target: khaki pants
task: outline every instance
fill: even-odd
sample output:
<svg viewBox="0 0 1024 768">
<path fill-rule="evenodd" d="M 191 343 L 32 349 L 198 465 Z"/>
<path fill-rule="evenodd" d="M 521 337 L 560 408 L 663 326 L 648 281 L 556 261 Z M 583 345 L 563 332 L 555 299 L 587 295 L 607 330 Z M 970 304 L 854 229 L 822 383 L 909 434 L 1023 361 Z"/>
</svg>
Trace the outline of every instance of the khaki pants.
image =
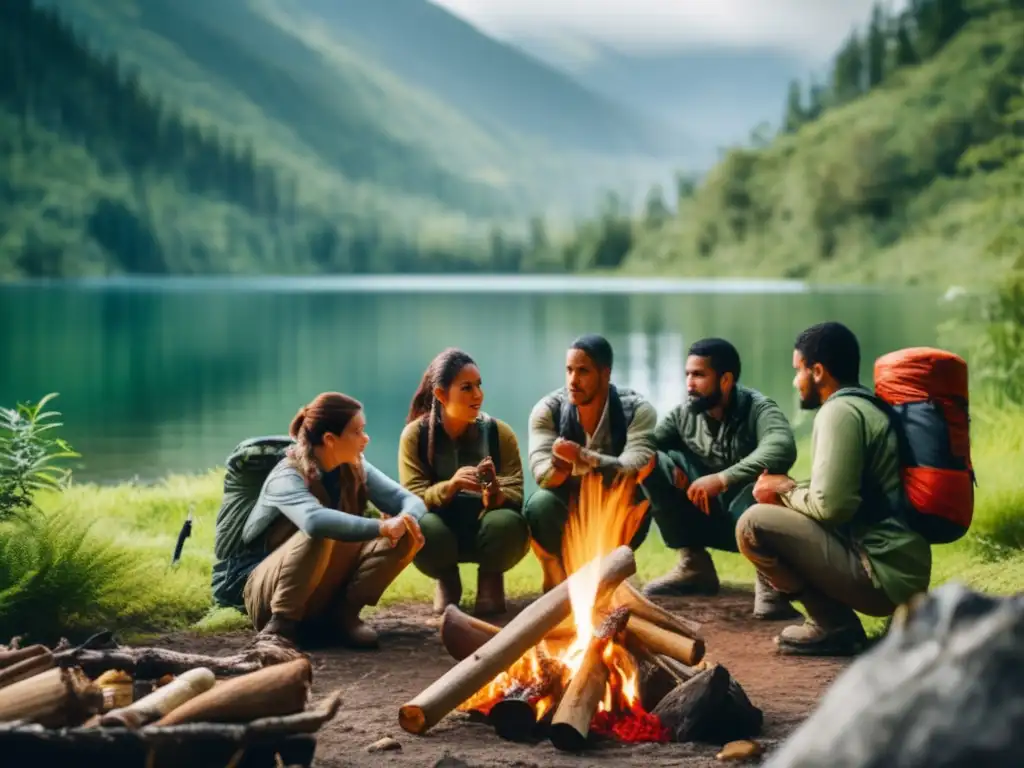
<svg viewBox="0 0 1024 768">
<path fill-rule="evenodd" d="M 262 629 L 273 613 L 299 622 L 337 615 L 344 607 L 375 606 L 385 590 L 416 555 L 411 536 L 404 536 L 393 549 L 387 539 L 379 538 L 366 542 L 344 542 L 324 538 L 314 539 L 289 524 L 294 533 L 273 550 L 248 577 L 243 594 L 246 609 L 256 629 Z"/>
<path fill-rule="evenodd" d="M 756 504 L 743 513 L 737 524 L 737 544 L 740 551 L 778 591 L 801 600 L 812 619 L 827 624 L 850 609 L 872 616 L 891 615 L 896 608 L 884 592 L 873 584 L 866 564 L 861 555 L 844 541 L 814 520 L 796 511 L 776 505 Z"/>
</svg>

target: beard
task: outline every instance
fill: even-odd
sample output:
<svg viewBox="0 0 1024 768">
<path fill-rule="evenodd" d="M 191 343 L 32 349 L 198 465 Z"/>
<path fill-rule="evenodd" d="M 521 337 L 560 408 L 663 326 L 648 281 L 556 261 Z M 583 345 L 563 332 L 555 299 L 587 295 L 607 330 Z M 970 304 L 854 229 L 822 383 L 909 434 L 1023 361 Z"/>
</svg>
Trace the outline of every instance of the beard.
<svg viewBox="0 0 1024 768">
<path fill-rule="evenodd" d="M 715 391 L 707 395 L 702 396 L 695 393 L 688 393 L 687 409 L 691 412 L 697 414 L 704 413 L 717 406 L 721 403 L 723 394 L 720 385 L 716 385 Z"/>
<path fill-rule="evenodd" d="M 801 410 L 814 410 L 820 407 L 822 403 L 820 392 L 812 385 L 806 397 L 801 397 L 799 404 Z"/>
</svg>

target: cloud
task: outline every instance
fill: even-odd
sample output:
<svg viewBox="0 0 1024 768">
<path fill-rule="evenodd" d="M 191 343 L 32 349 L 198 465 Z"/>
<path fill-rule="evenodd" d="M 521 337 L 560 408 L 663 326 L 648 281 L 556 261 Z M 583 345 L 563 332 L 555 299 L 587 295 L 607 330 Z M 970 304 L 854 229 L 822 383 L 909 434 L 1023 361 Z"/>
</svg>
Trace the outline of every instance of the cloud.
<svg viewBox="0 0 1024 768">
<path fill-rule="evenodd" d="M 431 0 L 496 37 L 510 39 L 527 37 L 578 36 L 625 50 L 661 50 L 684 47 L 710 47 L 775 48 L 816 60 L 826 59 L 834 53 L 853 26 L 866 24 L 874 0 Z M 893 0 L 892 7 L 902 7 L 906 0 Z"/>
</svg>

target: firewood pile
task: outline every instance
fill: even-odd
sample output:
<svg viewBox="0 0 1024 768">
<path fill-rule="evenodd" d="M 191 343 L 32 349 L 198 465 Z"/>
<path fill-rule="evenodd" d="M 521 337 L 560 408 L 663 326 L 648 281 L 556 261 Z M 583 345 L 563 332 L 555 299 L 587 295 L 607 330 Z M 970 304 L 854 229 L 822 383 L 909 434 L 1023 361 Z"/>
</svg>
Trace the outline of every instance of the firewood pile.
<svg viewBox="0 0 1024 768">
<path fill-rule="evenodd" d="M 748 756 L 759 748 L 749 740 L 759 735 L 764 717 L 723 665 L 705 660 L 705 642 L 696 623 L 669 612 L 644 597 L 626 579 L 637 570 L 632 550 L 623 545 L 577 572 L 522 611 L 501 629 L 449 606 L 440 625 L 441 642 L 458 664 L 399 710 L 399 723 L 408 732 L 422 735 L 455 709 L 491 724 L 499 737 L 517 741 L 549 740 L 559 751 L 578 752 L 607 737 L 622 742 L 700 742 L 731 745 L 729 755 Z M 588 628 L 586 617 L 574 616 L 579 601 L 572 598 L 582 592 L 593 593 L 593 617 Z M 588 639 L 584 646 L 575 642 L 582 632 Z"/>
<path fill-rule="evenodd" d="M 276 643 L 257 642 L 239 654 L 218 657 L 184 653 L 162 648 L 119 646 L 106 631 L 73 648 L 65 640 L 53 648 L 38 644 L 22 647 L 17 637 L 0 649 L 0 751 L 5 765 L 20 766 L 51 764 L 111 768 L 159 768 L 166 766 L 254 768 L 258 766 L 310 766 L 315 751 L 317 730 L 335 716 L 342 700 L 337 690 L 310 708 L 312 666 L 308 658 L 296 650 Z"/>
</svg>

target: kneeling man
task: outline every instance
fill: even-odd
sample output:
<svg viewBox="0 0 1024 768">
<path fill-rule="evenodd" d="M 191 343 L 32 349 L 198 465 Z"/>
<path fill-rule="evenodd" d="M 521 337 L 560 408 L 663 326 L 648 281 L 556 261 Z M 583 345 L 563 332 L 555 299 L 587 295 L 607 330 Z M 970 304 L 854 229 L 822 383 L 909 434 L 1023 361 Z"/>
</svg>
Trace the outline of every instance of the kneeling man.
<svg viewBox="0 0 1024 768">
<path fill-rule="evenodd" d="M 659 465 L 642 486 L 651 503 L 652 514 L 667 546 L 679 552 L 679 562 L 668 574 L 647 584 L 644 590 L 647 595 L 712 595 L 718 592 L 719 580 L 707 548 L 736 552 L 736 523 L 742 513 L 754 503 L 753 487 L 761 473 L 786 474 L 796 460 L 797 450 L 792 428 L 780 407 L 762 393 L 739 384 L 741 361 L 736 347 L 722 338 L 697 340 L 689 349 L 686 364 L 687 402 L 673 409 L 658 423 L 654 438 Z M 776 593 L 762 577 L 755 582 L 754 616 L 763 619 L 793 618 L 798 615 L 786 599 Z"/>
<path fill-rule="evenodd" d="M 865 632 L 855 611 L 872 616 L 891 616 L 896 606 L 928 588 L 931 571 L 931 550 L 928 542 L 905 523 L 902 512 L 905 503 L 896 435 L 885 412 L 856 393 L 866 391 L 859 382 L 860 353 L 857 339 L 849 329 L 834 321 L 807 328 L 796 340 L 793 361 L 802 409 L 818 409 L 812 429 L 812 466 L 809 484 L 800 486 L 784 474 L 760 477 L 753 493 L 758 502 L 744 513 L 737 526 L 737 541 L 740 551 L 779 591 L 803 604 L 808 617 L 801 626 L 788 627 L 775 639 L 781 653 L 811 655 L 854 655 L 865 646 Z"/>
</svg>

